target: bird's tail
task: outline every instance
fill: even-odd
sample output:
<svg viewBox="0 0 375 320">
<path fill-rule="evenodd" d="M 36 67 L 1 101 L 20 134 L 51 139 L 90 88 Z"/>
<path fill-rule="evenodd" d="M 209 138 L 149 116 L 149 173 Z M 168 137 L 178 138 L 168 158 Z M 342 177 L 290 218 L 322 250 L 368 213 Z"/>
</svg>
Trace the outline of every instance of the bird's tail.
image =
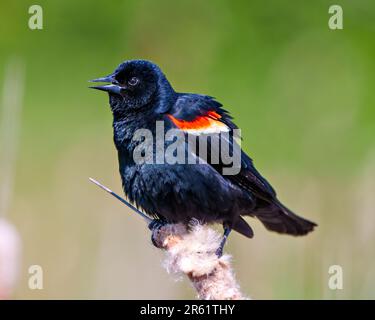
<svg viewBox="0 0 375 320">
<path fill-rule="evenodd" d="M 314 228 L 317 224 L 301 217 L 300 217 L 287 208 L 278 201 L 258 209 L 254 212 L 252 214 L 259 219 L 268 230 L 277 232 L 283 234 L 288 234 L 296 236 L 304 235 L 314 230 Z"/>
</svg>

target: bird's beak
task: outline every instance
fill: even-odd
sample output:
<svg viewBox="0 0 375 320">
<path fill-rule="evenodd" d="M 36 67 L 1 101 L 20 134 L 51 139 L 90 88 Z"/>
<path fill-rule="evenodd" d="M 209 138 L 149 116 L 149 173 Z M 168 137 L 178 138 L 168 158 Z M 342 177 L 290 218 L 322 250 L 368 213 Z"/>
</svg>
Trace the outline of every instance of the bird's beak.
<svg viewBox="0 0 375 320">
<path fill-rule="evenodd" d="M 119 86 L 111 84 L 112 85 L 95 86 L 90 86 L 89 88 L 105 91 L 110 93 L 121 94 L 121 89 L 123 89 Z"/>
<path fill-rule="evenodd" d="M 95 79 L 88 81 L 91 82 L 111 82 L 115 79 L 114 78 L 112 74 L 111 75 Z"/>
<path fill-rule="evenodd" d="M 107 84 L 109 85 L 94 86 L 90 86 L 90 88 L 105 91 L 111 93 L 119 94 L 120 95 L 123 88 L 120 86 L 113 84 Z M 114 80 L 113 74 L 108 76 L 99 78 L 91 80 L 89 81 L 92 82 L 107 82 L 112 83 Z"/>
</svg>

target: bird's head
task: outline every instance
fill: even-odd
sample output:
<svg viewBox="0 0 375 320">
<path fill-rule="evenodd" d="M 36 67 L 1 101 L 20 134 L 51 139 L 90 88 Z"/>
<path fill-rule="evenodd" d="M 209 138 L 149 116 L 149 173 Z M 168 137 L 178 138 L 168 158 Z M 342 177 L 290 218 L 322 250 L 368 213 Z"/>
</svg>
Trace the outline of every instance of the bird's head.
<svg viewBox="0 0 375 320">
<path fill-rule="evenodd" d="M 108 76 L 92 80 L 90 82 L 106 82 L 106 85 L 92 86 L 92 88 L 108 92 L 110 99 L 110 104 L 113 112 L 119 114 L 126 114 L 129 110 L 139 109 L 146 106 L 151 105 L 156 108 L 160 103 L 160 99 L 167 99 L 175 94 L 173 90 L 166 78 L 158 66 L 151 62 L 144 60 L 130 60 L 124 62 L 117 67 L 115 71 Z"/>
</svg>

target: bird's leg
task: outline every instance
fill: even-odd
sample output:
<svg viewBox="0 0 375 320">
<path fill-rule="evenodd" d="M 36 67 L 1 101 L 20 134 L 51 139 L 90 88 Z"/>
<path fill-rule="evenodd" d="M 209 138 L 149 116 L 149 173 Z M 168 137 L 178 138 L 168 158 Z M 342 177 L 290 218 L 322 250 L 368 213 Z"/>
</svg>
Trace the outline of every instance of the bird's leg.
<svg viewBox="0 0 375 320">
<path fill-rule="evenodd" d="M 222 240 L 221 240 L 219 248 L 216 251 L 216 255 L 220 258 L 222 256 L 224 247 L 227 239 L 232 229 L 228 223 L 224 223 L 223 225 L 224 229 L 224 232 Z"/>
<path fill-rule="evenodd" d="M 152 231 L 151 240 L 154 246 L 157 247 L 158 247 L 158 245 L 155 239 L 156 235 L 160 228 L 167 224 L 167 222 L 161 219 L 153 219 L 149 225 L 148 224 L 148 228 Z"/>
</svg>

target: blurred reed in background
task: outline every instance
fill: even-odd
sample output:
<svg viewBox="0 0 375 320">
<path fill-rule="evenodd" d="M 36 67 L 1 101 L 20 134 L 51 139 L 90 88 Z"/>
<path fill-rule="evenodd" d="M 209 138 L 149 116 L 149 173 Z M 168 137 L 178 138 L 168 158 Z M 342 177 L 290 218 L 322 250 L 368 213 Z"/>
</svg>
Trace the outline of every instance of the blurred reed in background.
<svg viewBox="0 0 375 320">
<path fill-rule="evenodd" d="M 10 206 L 13 199 L 14 172 L 17 153 L 23 97 L 24 81 L 24 70 L 22 61 L 13 58 L 7 62 L 4 79 L 4 84 L 2 92 L 2 98 L 0 106 L 0 161 L 0 299 L 10 299 L 16 287 L 19 276 L 21 256 L 21 241 L 20 236 L 15 226 L 6 218 L 10 210 Z"/>
</svg>

